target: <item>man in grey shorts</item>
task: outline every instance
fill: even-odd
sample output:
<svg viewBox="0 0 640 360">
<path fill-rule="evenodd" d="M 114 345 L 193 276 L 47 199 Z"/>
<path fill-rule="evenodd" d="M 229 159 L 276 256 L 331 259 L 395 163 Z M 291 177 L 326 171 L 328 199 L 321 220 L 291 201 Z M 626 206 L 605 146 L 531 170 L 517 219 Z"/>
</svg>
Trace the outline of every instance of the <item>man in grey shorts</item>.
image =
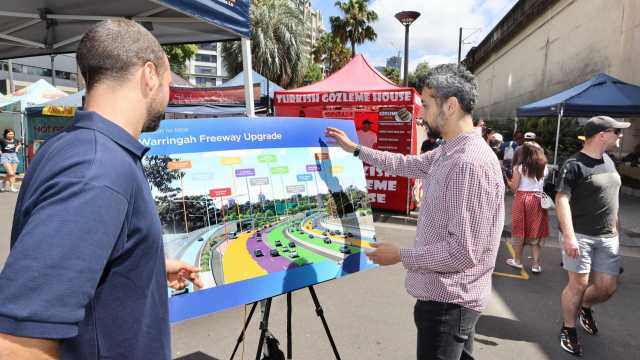
<svg viewBox="0 0 640 360">
<path fill-rule="evenodd" d="M 587 334 L 596 335 L 598 331 L 591 306 L 608 300 L 615 291 L 620 268 L 618 225 L 619 192 L 621 180 L 613 162 L 605 151 L 617 148 L 622 137 L 622 129 L 630 127 L 630 123 L 620 122 L 605 116 L 598 116 L 588 120 L 584 127 L 586 141 L 582 150 L 568 159 L 563 166 L 557 186 L 556 202 L 557 212 L 561 233 L 563 265 L 568 272 L 569 281 L 562 293 L 561 299 L 564 323 L 560 335 L 560 346 L 567 352 L 580 356 L 582 351 L 576 330 L 576 317 Z"/>
</svg>

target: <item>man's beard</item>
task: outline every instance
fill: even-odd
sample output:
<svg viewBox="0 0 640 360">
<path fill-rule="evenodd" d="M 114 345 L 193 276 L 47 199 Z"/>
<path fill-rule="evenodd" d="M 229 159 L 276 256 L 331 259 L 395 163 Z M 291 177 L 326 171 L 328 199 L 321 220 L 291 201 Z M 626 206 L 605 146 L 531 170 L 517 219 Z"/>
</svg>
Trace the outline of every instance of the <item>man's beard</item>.
<svg viewBox="0 0 640 360">
<path fill-rule="evenodd" d="M 424 121 L 428 129 L 428 134 L 429 138 L 437 139 L 442 137 L 441 134 L 441 130 L 445 123 L 444 115 L 442 110 L 438 110 L 440 111 L 436 114 L 434 121 L 436 125 L 432 126 L 428 121 Z"/>
<path fill-rule="evenodd" d="M 147 110 L 147 116 L 142 129 L 142 132 L 151 132 L 156 131 L 159 127 L 161 122 L 164 118 L 164 113 L 165 109 L 164 107 L 160 109 L 160 107 L 155 108 L 154 106 L 150 106 Z"/>
</svg>

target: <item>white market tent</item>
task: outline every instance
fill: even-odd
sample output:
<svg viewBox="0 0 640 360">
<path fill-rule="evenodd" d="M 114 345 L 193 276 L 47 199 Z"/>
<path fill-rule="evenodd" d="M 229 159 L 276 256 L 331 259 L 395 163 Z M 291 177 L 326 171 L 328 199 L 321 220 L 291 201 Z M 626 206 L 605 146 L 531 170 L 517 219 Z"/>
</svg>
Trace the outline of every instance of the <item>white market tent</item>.
<svg viewBox="0 0 640 360">
<path fill-rule="evenodd" d="M 161 44 L 196 43 L 229 40 L 241 40 L 243 53 L 243 67 L 248 76 L 245 77 L 245 100 L 248 116 L 254 116 L 254 102 L 252 88 L 253 81 L 251 72 L 249 0 L 226 1 L 222 0 L 121 0 L 98 1 L 94 0 L 3 0 L 0 4 L 0 59 L 8 59 L 32 56 L 75 52 L 78 43 L 85 31 L 96 22 L 114 18 L 130 18 L 140 23 L 153 33 Z"/>
</svg>

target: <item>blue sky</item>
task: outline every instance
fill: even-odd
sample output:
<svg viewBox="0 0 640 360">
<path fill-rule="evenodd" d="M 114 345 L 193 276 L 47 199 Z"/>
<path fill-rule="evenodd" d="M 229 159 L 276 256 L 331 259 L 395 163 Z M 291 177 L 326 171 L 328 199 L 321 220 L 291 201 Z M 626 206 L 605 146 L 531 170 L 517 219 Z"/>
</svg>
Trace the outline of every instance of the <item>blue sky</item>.
<svg viewBox="0 0 640 360">
<path fill-rule="evenodd" d="M 467 38 L 463 47 L 462 56 L 473 46 L 478 44 L 484 37 L 514 5 L 518 0 L 369 0 L 369 6 L 378 13 L 379 19 L 373 26 L 379 37 L 374 43 L 370 42 L 356 47 L 356 51 L 363 54 L 375 66 L 385 66 L 386 59 L 404 50 L 404 28 L 394 17 L 395 13 L 405 10 L 419 11 L 421 15 L 410 28 L 410 60 L 409 67 L 411 71 L 421 61 L 428 61 L 432 66 L 437 64 L 457 61 L 458 41 L 458 28 L 463 27 L 463 37 Z M 329 17 L 340 14 L 333 0 L 311 0 L 313 7 L 321 11 L 326 31 L 330 31 Z"/>
</svg>

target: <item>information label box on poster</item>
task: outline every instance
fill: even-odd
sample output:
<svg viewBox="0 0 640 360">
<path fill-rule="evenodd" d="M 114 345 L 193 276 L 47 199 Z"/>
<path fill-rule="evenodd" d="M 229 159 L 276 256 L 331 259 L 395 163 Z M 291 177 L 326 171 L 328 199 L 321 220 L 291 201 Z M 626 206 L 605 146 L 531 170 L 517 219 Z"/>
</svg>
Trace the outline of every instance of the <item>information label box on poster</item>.
<svg viewBox="0 0 640 360">
<path fill-rule="evenodd" d="M 200 267 L 204 287 L 200 290 L 190 285 L 184 292 L 169 291 L 171 322 L 182 321 L 243 304 L 247 304 L 374 267 L 366 258 L 364 251 L 375 241 L 375 232 L 367 195 L 367 184 L 361 161 L 333 145 L 324 136 L 326 127 L 336 127 L 346 132 L 349 137 L 356 138 L 354 123 L 345 120 L 277 118 L 241 118 L 182 120 L 164 120 L 157 132 L 144 134 L 139 141 L 150 149 L 143 161 L 163 228 L 163 239 L 166 255 Z"/>
</svg>

